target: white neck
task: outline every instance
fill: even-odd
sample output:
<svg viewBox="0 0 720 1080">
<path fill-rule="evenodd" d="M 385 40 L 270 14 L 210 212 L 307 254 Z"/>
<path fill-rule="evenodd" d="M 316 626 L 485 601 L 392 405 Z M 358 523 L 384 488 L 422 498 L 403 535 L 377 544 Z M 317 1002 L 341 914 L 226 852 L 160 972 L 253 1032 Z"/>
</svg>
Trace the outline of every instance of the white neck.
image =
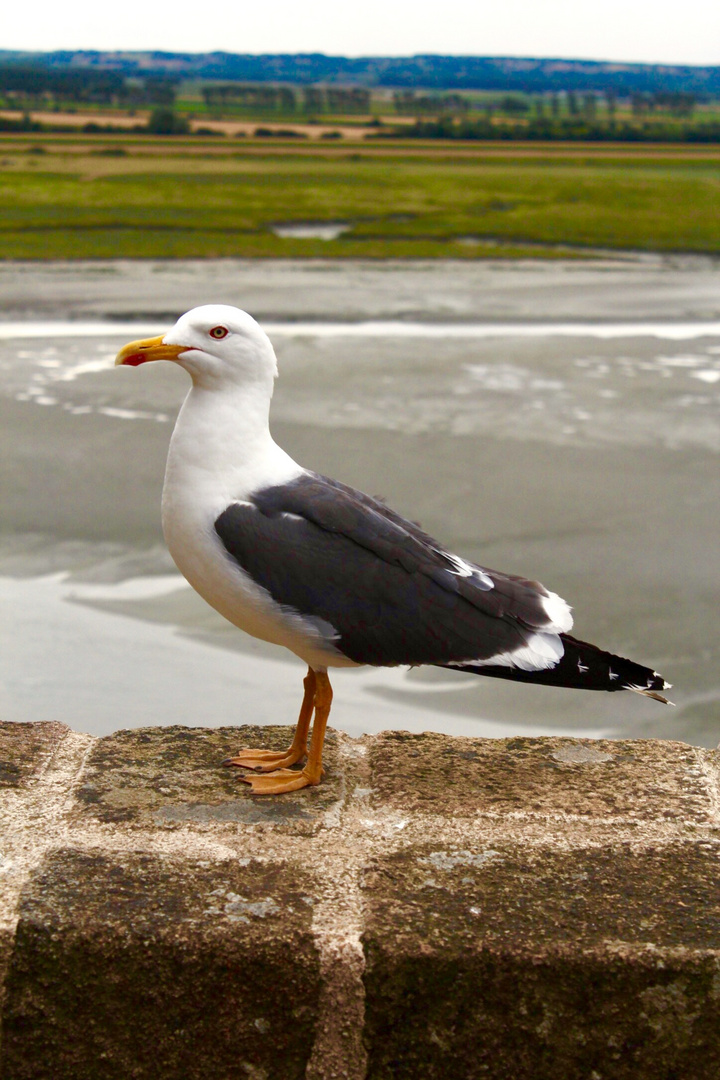
<svg viewBox="0 0 720 1080">
<path fill-rule="evenodd" d="M 274 442 L 269 430 L 269 411 L 271 391 L 263 382 L 210 388 L 198 385 L 192 387 L 181 408 L 172 437 L 167 462 L 163 495 L 163 516 L 180 502 L 194 500 L 207 511 L 221 513 L 232 501 L 242 501 L 261 488 L 289 481 L 302 473 L 302 468 Z"/>
</svg>

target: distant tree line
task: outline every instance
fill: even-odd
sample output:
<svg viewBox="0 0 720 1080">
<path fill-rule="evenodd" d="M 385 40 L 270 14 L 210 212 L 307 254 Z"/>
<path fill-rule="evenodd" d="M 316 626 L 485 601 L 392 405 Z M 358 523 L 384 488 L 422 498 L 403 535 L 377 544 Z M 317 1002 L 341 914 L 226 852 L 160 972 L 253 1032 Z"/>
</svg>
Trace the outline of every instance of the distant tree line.
<svg viewBox="0 0 720 1080">
<path fill-rule="evenodd" d="M 111 71 L 85 71 L 81 69 L 51 70 L 33 66 L 8 65 L 0 67 L 0 91 L 6 96 L 10 94 L 25 99 L 39 98 L 44 95 L 56 100 L 108 103 L 123 91 L 125 80 L 123 76 Z"/>
<path fill-rule="evenodd" d="M 136 104 L 171 105 L 175 99 L 175 86 L 178 80 L 164 75 L 147 75 L 142 78 L 128 77 L 113 71 L 91 68 L 49 68 L 38 65 L 0 64 L 0 95 L 22 106 L 44 101 L 54 104 L 68 103 L 117 104 L 130 107 Z"/>
<path fill-rule="evenodd" d="M 324 91 L 326 108 L 317 111 L 344 114 L 361 114 L 370 112 L 371 98 L 370 91 L 365 88 L 357 87 L 343 88 L 328 86 Z"/>
<path fill-rule="evenodd" d="M 236 106 L 252 112 L 276 112 L 291 113 L 296 111 L 296 94 L 290 87 L 280 87 L 264 84 L 225 83 L 216 85 L 212 84 L 203 86 L 202 93 L 207 108 L 223 110 L 230 106 Z"/>
<path fill-rule="evenodd" d="M 372 137 L 387 138 L 524 141 L 531 140 L 554 141 L 720 143 L 720 121 L 690 124 L 680 124 L 655 121 L 636 123 L 625 121 L 620 123 L 568 118 L 562 119 L 535 117 L 522 124 L 509 122 L 495 123 L 488 119 L 454 121 L 450 116 L 431 120 L 418 120 L 412 125 L 401 125 L 377 133 Z"/>
<path fill-rule="evenodd" d="M 327 113 L 352 114 L 362 114 L 370 112 L 371 97 L 369 89 L 357 87 L 334 87 L 308 86 L 303 88 L 301 99 L 292 87 L 253 83 L 229 83 L 209 84 L 202 87 L 203 98 L 208 108 L 222 110 L 232 106 L 251 112 L 291 114 L 297 112 L 299 107 L 303 113 L 312 115 Z"/>
<path fill-rule="evenodd" d="M 118 95 L 118 103 L 127 106 L 147 104 L 162 106 L 171 106 L 175 103 L 177 79 L 172 79 L 159 76 L 146 76 L 142 79 L 127 79 L 122 90 Z"/>
<path fill-rule="evenodd" d="M 410 90 L 403 90 L 394 92 L 393 99 L 396 113 L 403 115 L 436 115 L 442 113 L 460 113 L 467 112 L 469 107 L 469 101 L 460 94 L 420 94 Z"/>
<path fill-rule="evenodd" d="M 422 55 L 409 57 L 334 57 L 321 54 L 282 54 L 244 55 L 220 52 L 200 54 L 99 52 L 95 51 L 61 51 L 52 53 L 0 53 L 0 64 L 41 66 L 50 70 L 67 69 L 110 72 L 123 76 L 165 75 L 175 78 L 302 85 L 379 86 L 397 89 L 450 90 L 483 90 L 512 93 L 593 92 L 626 98 L 633 94 L 688 93 L 704 98 L 720 98 L 720 67 L 642 64 L 535 58 Z"/>
<path fill-rule="evenodd" d="M 484 112 L 488 120 L 494 115 L 517 117 L 528 116 L 532 111 L 538 119 L 550 116 L 557 119 L 565 112 L 572 120 L 594 121 L 602 114 L 606 120 L 615 121 L 618 98 L 611 90 L 602 95 L 591 92 L 579 93 L 573 90 L 563 93 L 529 95 L 507 94 L 500 97 L 487 97 L 480 105 L 459 94 L 420 94 L 413 91 L 394 91 L 393 98 L 395 113 L 406 116 L 437 117 L 455 114 L 467 114 L 470 109 Z M 696 95 L 683 92 L 658 92 L 653 94 L 637 94 L 630 97 L 633 116 L 643 117 L 662 112 L 678 118 L 692 117 L 697 101 Z"/>
<path fill-rule="evenodd" d="M 660 110 L 665 111 L 676 117 L 687 117 L 692 116 L 697 100 L 696 95 L 686 92 L 658 92 L 651 94 L 644 94 L 638 93 L 631 95 L 631 103 L 633 114 L 638 117 Z"/>
</svg>

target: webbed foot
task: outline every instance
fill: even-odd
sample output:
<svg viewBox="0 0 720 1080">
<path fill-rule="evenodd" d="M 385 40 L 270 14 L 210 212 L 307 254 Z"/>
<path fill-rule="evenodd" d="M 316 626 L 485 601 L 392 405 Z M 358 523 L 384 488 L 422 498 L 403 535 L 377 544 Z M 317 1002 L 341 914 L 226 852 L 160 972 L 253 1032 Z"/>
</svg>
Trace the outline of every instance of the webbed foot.
<svg viewBox="0 0 720 1080">
<path fill-rule="evenodd" d="M 298 771 L 287 769 L 280 769 L 268 776 L 244 775 L 240 779 L 251 786 L 253 795 L 270 795 L 288 792 L 311 786 L 320 782 L 320 775 L 316 779 L 306 770 Z"/>
<path fill-rule="evenodd" d="M 237 755 L 227 758 L 221 763 L 225 766 L 246 768 L 259 772 L 272 772 L 278 769 L 285 768 L 295 764 L 306 756 L 307 751 L 305 747 L 297 749 L 291 747 L 283 751 L 274 751 L 262 749 L 243 748 Z"/>
</svg>

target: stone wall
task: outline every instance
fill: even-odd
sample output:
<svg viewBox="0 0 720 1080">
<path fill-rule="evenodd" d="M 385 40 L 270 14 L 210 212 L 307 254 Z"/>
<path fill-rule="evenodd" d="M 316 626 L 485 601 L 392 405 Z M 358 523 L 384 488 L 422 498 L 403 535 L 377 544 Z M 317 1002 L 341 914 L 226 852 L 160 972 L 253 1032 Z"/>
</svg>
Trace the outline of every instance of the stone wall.
<svg viewBox="0 0 720 1080">
<path fill-rule="evenodd" d="M 718 753 L 660 741 L 612 742 L 566 739 L 475 740 L 394 732 L 357 740 L 329 733 L 324 784 L 315 789 L 272 798 L 255 797 L 220 760 L 241 746 L 287 744 L 290 728 L 153 728 L 94 739 L 55 724 L 0 724 L 0 962 L 3 990 L 2 1080 L 168 1078 L 183 1080 L 362 1080 L 478 1080 L 716 1080 L 720 1073 L 720 809 Z"/>
</svg>

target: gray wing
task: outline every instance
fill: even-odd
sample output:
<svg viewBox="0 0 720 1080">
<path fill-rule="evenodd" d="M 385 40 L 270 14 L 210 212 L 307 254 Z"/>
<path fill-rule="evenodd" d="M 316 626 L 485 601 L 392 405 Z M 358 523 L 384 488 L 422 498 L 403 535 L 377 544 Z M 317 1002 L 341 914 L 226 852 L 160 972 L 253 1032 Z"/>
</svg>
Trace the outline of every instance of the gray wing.
<svg viewBox="0 0 720 1080">
<path fill-rule="evenodd" d="M 549 595 L 540 584 L 474 566 L 445 551 L 439 543 L 376 499 L 327 478 L 308 472 L 292 483 L 259 491 L 250 502 L 231 504 L 215 521 L 215 529 L 229 556 L 282 606 L 331 624 L 336 632 L 335 646 L 354 662 L 377 665 L 462 663 L 471 660 L 479 661 L 525 648 L 529 633 L 552 629 L 543 600 Z"/>
</svg>

